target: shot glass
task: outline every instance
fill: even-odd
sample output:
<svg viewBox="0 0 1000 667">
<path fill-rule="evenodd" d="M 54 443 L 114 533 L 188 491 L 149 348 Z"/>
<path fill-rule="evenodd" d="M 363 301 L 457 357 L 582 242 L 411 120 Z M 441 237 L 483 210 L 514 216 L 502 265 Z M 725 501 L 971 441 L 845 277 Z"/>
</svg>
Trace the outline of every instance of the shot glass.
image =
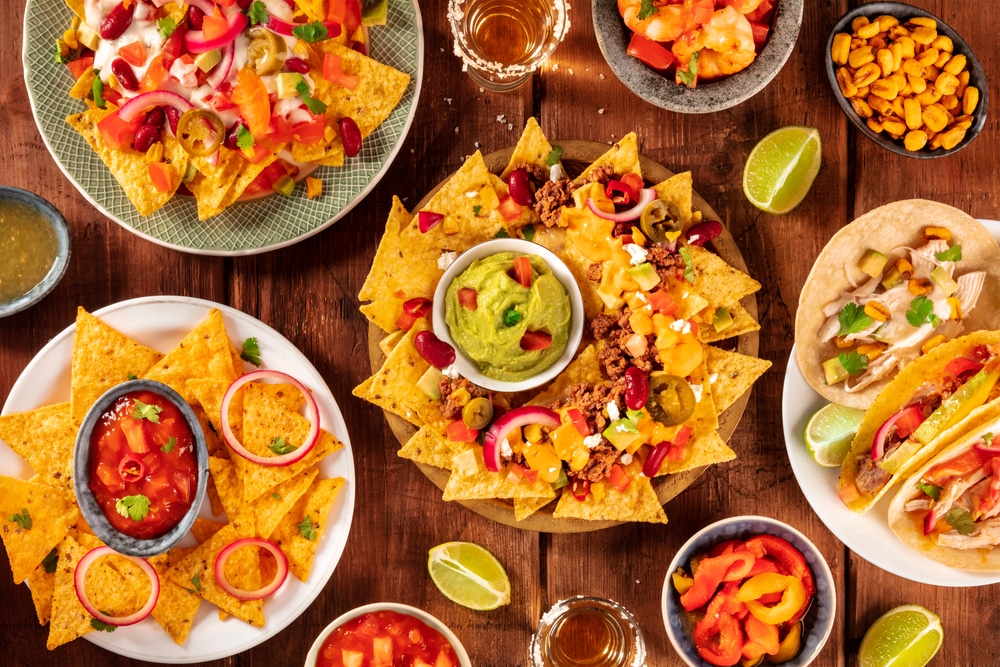
<svg viewBox="0 0 1000 667">
<path fill-rule="evenodd" d="M 464 63 L 463 69 L 483 88 L 499 92 L 513 90 L 528 80 L 533 72 L 540 67 L 564 39 L 570 24 L 568 16 L 569 5 L 567 0 L 449 0 L 448 17 L 454 40 L 454 52 Z"/>
<path fill-rule="evenodd" d="M 621 605 L 611 600 L 588 596 L 575 596 L 558 602 L 541 617 L 529 649 L 532 667 L 641 667 L 645 664 L 646 648 L 643 634 L 631 613 Z"/>
</svg>

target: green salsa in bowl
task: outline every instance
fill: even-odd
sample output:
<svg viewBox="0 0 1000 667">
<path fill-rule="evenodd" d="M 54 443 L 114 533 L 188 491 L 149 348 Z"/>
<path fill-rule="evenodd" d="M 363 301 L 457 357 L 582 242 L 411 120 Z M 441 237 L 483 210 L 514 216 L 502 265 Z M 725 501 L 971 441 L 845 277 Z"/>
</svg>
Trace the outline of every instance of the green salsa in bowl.
<svg viewBox="0 0 1000 667">
<path fill-rule="evenodd" d="M 3 260 L 0 264 L 0 317 L 14 314 L 34 305 L 52 291 L 66 272 L 70 255 L 70 239 L 68 227 L 63 217 L 55 207 L 34 193 L 14 187 L 0 186 L 0 256 Z"/>
<path fill-rule="evenodd" d="M 522 391 L 542 385 L 557 376 L 575 355 L 583 335 L 584 313 L 581 294 L 573 275 L 558 257 L 542 246 L 525 240 L 508 238 L 489 241 L 473 247 L 458 257 L 445 271 L 435 291 L 433 315 L 434 334 L 456 349 L 455 371 L 485 389 L 508 392 Z"/>
</svg>

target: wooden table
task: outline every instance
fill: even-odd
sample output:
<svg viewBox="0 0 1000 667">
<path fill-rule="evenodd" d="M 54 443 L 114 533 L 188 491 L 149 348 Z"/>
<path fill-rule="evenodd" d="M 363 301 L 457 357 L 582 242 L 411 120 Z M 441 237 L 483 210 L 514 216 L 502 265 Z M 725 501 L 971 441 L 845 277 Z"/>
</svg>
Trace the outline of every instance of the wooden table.
<svg viewBox="0 0 1000 667">
<path fill-rule="evenodd" d="M 71 227 L 74 254 L 65 280 L 39 306 L 0 321 L 0 397 L 5 398 L 27 363 L 50 338 L 72 322 L 78 303 L 90 311 L 127 298 L 161 294 L 191 295 L 234 306 L 276 328 L 314 362 L 339 401 L 353 441 L 358 501 L 344 557 L 315 604 L 278 636 L 242 654 L 213 664 L 270 667 L 301 664 L 316 633 L 339 613 L 371 601 L 399 601 L 427 609 L 455 629 L 478 667 L 526 665 L 527 644 L 539 616 L 552 602 L 572 594 L 594 594 L 618 599 L 635 614 L 648 640 L 650 667 L 681 664 L 667 640 L 659 608 L 661 585 L 673 552 L 696 530 L 722 517 L 758 513 L 785 521 L 809 536 L 826 555 L 837 581 L 837 624 L 816 665 L 853 664 L 863 632 L 881 613 L 900 603 L 920 603 L 941 614 L 946 638 L 935 665 L 987 666 L 1000 663 L 1000 585 L 961 590 L 916 584 L 865 562 L 834 537 L 808 506 L 789 466 L 783 442 L 780 411 L 782 380 L 791 345 L 796 301 L 812 260 L 832 233 L 856 216 L 883 203 L 914 197 L 937 199 L 982 218 L 1000 218 L 1000 131 L 994 120 L 968 149 L 945 159 L 922 161 L 891 155 L 854 131 L 835 103 L 822 71 L 823 45 L 831 25 L 854 1 L 808 2 L 796 49 L 778 77 L 756 97 L 728 111 L 699 116 L 669 113 L 639 100 L 618 82 L 602 58 L 593 35 L 589 2 L 573 2 L 571 33 L 543 73 L 517 91 L 505 94 L 482 93 L 463 73 L 451 50 L 443 0 L 422 2 L 426 55 L 423 88 L 415 121 L 391 171 L 359 207 L 310 241 L 263 255 L 235 258 L 197 256 L 163 248 L 133 235 L 99 214 L 60 173 L 40 138 L 30 112 L 20 62 L 23 1 L 0 4 L 0 183 L 43 193 L 63 212 Z M 397 445 L 380 410 L 351 397 L 351 389 L 369 374 L 365 322 L 356 296 L 369 267 L 394 193 L 411 206 L 480 146 L 486 152 L 514 144 L 527 117 L 536 115 L 548 137 L 611 142 L 636 129 L 642 153 L 675 171 L 692 170 L 696 189 L 729 225 L 754 276 L 760 280 L 760 353 L 775 365 L 754 388 L 746 412 L 730 443 L 738 460 L 714 467 L 665 509 L 671 521 L 665 526 L 627 525 L 588 534 L 538 534 L 504 526 L 448 502 L 413 464 L 394 455 Z M 818 127 L 823 141 L 823 167 L 804 204 L 785 216 L 763 214 L 748 203 L 740 189 L 743 164 L 754 144 L 769 131 L 788 124 Z M 473 612 L 447 601 L 426 576 L 426 550 L 449 540 L 470 540 L 486 546 L 505 564 L 513 587 L 513 603 L 494 612 Z M 36 624 L 27 587 L 13 585 L 2 555 L 0 582 L 0 665 L 124 665 L 132 662 L 80 640 L 47 654 L 46 629 Z M 913 0 L 946 20 L 973 46 L 990 78 L 1000 77 L 995 20 L 989 20 L 981 0 Z"/>
</svg>

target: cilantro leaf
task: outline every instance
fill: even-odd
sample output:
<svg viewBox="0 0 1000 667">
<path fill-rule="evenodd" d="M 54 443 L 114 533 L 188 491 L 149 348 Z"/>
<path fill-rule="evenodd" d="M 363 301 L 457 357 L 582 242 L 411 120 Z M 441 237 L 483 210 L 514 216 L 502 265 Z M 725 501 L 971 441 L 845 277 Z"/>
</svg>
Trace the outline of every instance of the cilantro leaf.
<svg viewBox="0 0 1000 667">
<path fill-rule="evenodd" d="M 133 419 L 140 420 L 145 419 L 153 423 L 159 423 L 159 415 L 163 408 L 159 406 L 145 403 L 134 398 L 134 407 L 131 415 Z"/>
<path fill-rule="evenodd" d="M 302 98 L 311 114 L 321 114 L 326 112 L 327 105 L 321 101 L 311 97 L 308 85 L 303 78 L 296 86 L 296 90 Z"/>
<path fill-rule="evenodd" d="M 117 626 L 107 624 L 93 617 L 90 622 L 92 628 L 98 631 L 109 632 L 114 632 L 117 628 Z"/>
<path fill-rule="evenodd" d="M 150 506 L 150 500 L 145 496 L 140 494 L 136 495 L 125 496 L 117 500 L 115 506 L 116 511 L 123 517 L 130 518 L 134 521 L 138 522 L 142 520 L 147 516 Z"/>
<path fill-rule="evenodd" d="M 522 314 L 514 308 L 510 308 L 503 315 L 503 322 L 505 326 L 510 327 L 514 326 L 520 322 L 522 318 Z"/>
<path fill-rule="evenodd" d="M 177 439 L 173 436 L 169 436 L 167 442 L 160 448 L 163 453 L 167 454 L 171 453 L 177 444 Z"/>
<path fill-rule="evenodd" d="M 70 51 L 65 56 L 62 52 L 62 48 L 64 44 L 61 40 L 57 40 L 55 48 L 55 57 L 54 59 L 56 64 L 65 64 L 71 61 L 72 52 Z"/>
<path fill-rule="evenodd" d="M 195 574 L 190 580 L 194 588 L 185 588 L 185 590 L 192 594 L 196 594 L 201 591 L 200 574 Z"/>
<path fill-rule="evenodd" d="M 546 157 L 545 164 L 547 167 L 551 167 L 560 162 L 563 154 L 563 148 L 557 145 L 552 147 L 552 149 Z"/>
<path fill-rule="evenodd" d="M 943 262 L 946 261 L 956 262 L 962 260 L 962 249 L 960 244 L 951 247 L 944 251 L 935 254 L 935 256 L 938 260 Z"/>
<path fill-rule="evenodd" d="M 973 516 L 966 510 L 959 508 L 953 508 L 946 513 L 944 517 L 945 521 L 961 535 L 969 535 L 975 531 Z"/>
<path fill-rule="evenodd" d="M 290 445 L 282 437 L 273 437 L 272 444 L 267 448 L 272 452 L 280 456 L 294 451 L 297 447 Z"/>
<path fill-rule="evenodd" d="M 838 314 L 838 321 L 840 325 L 837 336 L 843 336 L 862 331 L 871 325 L 874 321 L 871 317 L 864 313 L 863 307 L 853 303 L 847 303 Z"/>
<path fill-rule="evenodd" d="M 523 238 L 528 241 L 532 241 L 534 237 L 535 233 L 535 227 L 532 225 L 527 225 L 521 229 Z"/>
<path fill-rule="evenodd" d="M 10 521 L 17 523 L 22 530 L 31 530 L 33 523 L 27 508 L 23 508 L 20 513 L 12 514 L 8 517 Z"/>
<path fill-rule="evenodd" d="M 994 439 L 994 435 L 991 431 L 981 436 L 987 446 L 992 446 L 992 440 Z"/>
<path fill-rule="evenodd" d="M 242 359 L 258 367 L 261 365 L 260 351 L 257 338 L 253 337 L 249 337 L 243 342 L 241 354 Z"/>
<path fill-rule="evenodd" d="M 637 16 L 638 20 L 644 20 L 649 18 L 656 14 L 657 10 L 652 0 L 642 0 L 640 10 Z"/>
<path fill-rule="evenodd" d="M 273 499 L 278 500 L 280 500 L 281 499 L 281 495 L 279 493 L 275 492 L 271 494 Z"/>
<path fill-rule="evenodd" d="M 508 232 L 504 229 L 499 229 L 501 230 L 498 230 L 494 237 L 495 238 L 509 238 L 510 236 Z"/>
<path fill-rule="evenodd" d="M 131 372 L 130 371 L 127 375 L 128 380 L 134 380 L 139 379 L 137 375 Z"/>
<path fill-rule="evenodd" d="M 298 529 L 301 536 L 306 539 L 311 541 L 315 541 L 317 537 L 311 520 L 309 516 L 306 516 L 297 526 Z"/>
<path fill-rule="evenodd" d="M 53 574 L 56 570 L 58 559 L 58 553 L 56 548 L 53 548 L 49 553 L 42 561 L 42 565 L 46 573 Z"/>
<path fill-rule="evenodd" d="M 237 147 L 243 151 L 247 151 L 251 149 L 255 146 L 255 140 L 253 135 L 245 125 L 239 124 L 236 134 L 237 140 Z"/>
<path fill-rule="evenodd" d="M 159 33 L 164 40 L 168 39 L 177 27 L 176 21 L 171 16 L 161 18 L 156 21 Z"/>
<path fill-rule="evenodd" d="M 934 302 L 925 296 L 919 296 L 911 301 L 910 306 L 905 315 L 908 322 L 915 327 L 919 327 L 924 324 L 929 323 L 936 327 L 940 322 L 940 318 L 934 314 Z"/>
<path fill-rule="evenodd" d="M 294 36 L 308 43 L 312 43 L 324 40 L 329 37 L 326 27 L 320 21 L 313 21 L 313 22 L 298 26 L 293 28 L 292 32 Z"/>
<path fill-rule="evenodd" d="M 675 77 L 677 82 L 684 85 L 689 88 L 693 88 L 696 86 L 698 69 L 698 62 L 700 51 L 695 51 L 689 62 L 686 70 L 677 69 Z"/>
<path fill-rule="evenodd" d="M 265 3 L 259 0 L 255 0 L 250 6 L 248 11 L 248 15 L 251 25 L 254 25 L 268 22 L 269 17 Z"/>
<path fill-rule="evenodd" d="M 939 501 L 942 487 L 921 481 L 917 483 L 917 487 L 934 501 Z"/>
<path fill-rule="evenodd" d="M 851 375 L 859 375 L 867 369 L 869 362 L 869 357 L 852 349 L 850 352 L 838 354 L 838 359 L 846 371 Z"/>
<path fill-rule="evenodd" d="M 99 109 L 106 109 L 106 103 L 103 97 L 103 83 L 100 76 L 96 76 L 92 85 L 92 93 L 95 104 Z M 95 69 L 95 75 L 97 72 Z"/>
<path fill-rule="evenodd" d="M 692 256 L 688 248 L 684 247 L 680 247 L 679 253 L 683 260 L 685 265 L 684 274 L 684 280 L 693 284 L 694 278 L 694 264 Z"/>
<path fill-rule="evenodd" d="M 482 205 L 474 205 L 473 208 L 473 212 L 475 217 L 480 217 L 480 213 L 482 209 Z"/>
</svg>

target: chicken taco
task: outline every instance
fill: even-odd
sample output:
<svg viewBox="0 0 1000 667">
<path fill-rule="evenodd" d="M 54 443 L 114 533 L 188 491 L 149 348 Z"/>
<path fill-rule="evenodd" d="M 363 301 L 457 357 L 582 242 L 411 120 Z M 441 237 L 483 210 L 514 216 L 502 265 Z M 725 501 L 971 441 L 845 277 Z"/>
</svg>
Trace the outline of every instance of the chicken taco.
<svg viewBox="0 0 1000 667">
<path fill-rule="evenodd" d="M 838 495 L 849 508 L 859 513 L 867 511 L 889 490 L 949 444 L 990 417 L 1000 403 L 996 398 L 1000 393 L 1000 331 L 979 331 L 941 344 L 898 373 L 879 395 L 865 416 L 841 468 Z"/>
<path fill-rule="evenodd" d="M 866 410 L 898 372 L 936 346 L 967 331 L 998 328 L 996 310 L 976 307 L 977 303 L 995 303 L 1000 296 L 1000 282 L 994 268 L 1000 265 L 1000 245 L 976 219 L 953 207 L 926 200 L 905 200 L 883 206 L 866 213 L 836 233 L 819 255 L 801 291 L 796 318 L 796 360 L 810 386 L 830 401 Z"/>
<path fill-rule="evenodd" d="M 992 419 L 972 430 L 946 448 L 906 481 L 890 505 L 888 518 L 890 527 L 901 540 L 927 557 L 950 566 L 969 570 L 1000 571 L 1000 442 L 994 439 L 994 434 L 1000 434 L 1000 406 L 992 406 Z"/>
</svg>

